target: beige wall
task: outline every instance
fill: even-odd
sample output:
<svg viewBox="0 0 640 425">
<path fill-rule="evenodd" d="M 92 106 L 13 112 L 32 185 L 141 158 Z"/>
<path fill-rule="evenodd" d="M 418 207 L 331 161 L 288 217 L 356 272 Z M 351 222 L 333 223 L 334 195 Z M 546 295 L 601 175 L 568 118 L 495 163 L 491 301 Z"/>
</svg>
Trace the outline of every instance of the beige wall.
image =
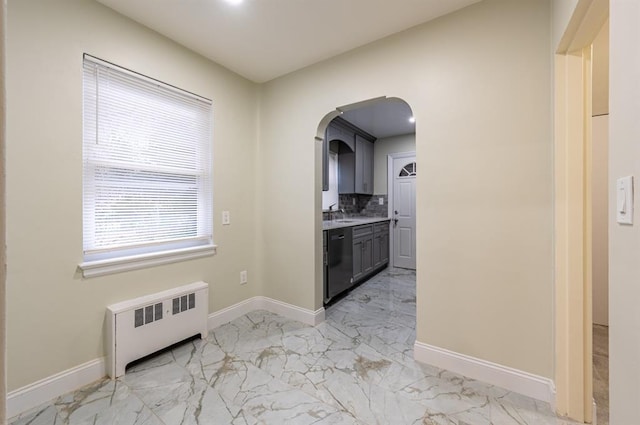
<svg viewBox="0 0 640 425">
<path fill-rule="evenodd" d="M 552 196 L 552 141 L 550 120 L 551 90 L 551 17 L 548 2 L 537 1 L 486 0 L 448 16 L 266 84 L 261 94 L 259 205 L 279 205 L 277 209 L 263 211 L 259 252 L 265 280 L 265 295 L 311 309 L 321 307 L 320 158 L 319 142 L 313 142 L 322 118 L 337 107 L 384 95 L 403 98 L 411 107 L 417 120 L 416 149 L 421 171 L 417 180 L 418 326 L 417 333 L 419 341 L 547 377 L 553 377 Z M 281 220 L 284 209 L 288 220 Z"/>
<path fill-rule="evenodd" d="M 634 174 L 635 213 L 633 226 L 620 225 L 609 219 L 610 255 L 609 271 L 610 369 L 610 424 L 636 424 L 640 423 L 640 349 L 640 317 L 639 313 L 640 287 L 640 220 L 638 203 L 640 175 L 640 126 L 638 100 L 640 96 L 640 86 L 637 79 L 640 74 L 640 27 L 637 20 L 640 15 L 640 2 L 628 0 L 610 0 L 610 110 L 609 187 L 613 189 L 618 178 Z M 615 210 L 615 190 L 609 190 L 609 210 L 612 217 Z"/>
<path fill-rule="evenodd" d="M 609 22 L 608 19 L 593 43 L 592 64 L 593 93 L 592 112 L 594 116 L 604 115 L 609 113 Z"/>
<path fill-rule="evenodd" d="M 388 160 L 387 156 L 393 153 L 408 152 L 415 151 L 415 134 L 407 134 L 398 136 L 378 139 L 374 144 L 374 195 L 380 195 L 387 194 L 388 190 L 387 186 L 388 182 Z"/>
<path fill-rule="evenodd" d="M 552 148 L 550 118 L 550 4 L 536 0 L 487 0 L 443 18 L 258 87 L 89 0 L 13 0 L 9 3 L 7 193 L 9 389 L 14 389 L 103 355 L 102 332 L 106 304 L 200 279 L 211 283 L 211 312 L 256 295 L 265 295 L 309 309 L 321 308 L 320 142 L 314 141 L 322 118 L 339 106 L 384 95 L 406 99 L 417 117 L 416 150 L 421 169 L 418 179 L 418 341 L 552 378 Z M 215 240 L 220 247 L 215 257 L 86 280 L 80 278 L 76 269 L 82 254 L 81 207 L 81 56 L 84 51 L 210 98 L 214 100 Z M 221 227 L 218 220 L 222 209 L 231 211 L 233 225 Z M 249 269 L 249 285 L 238 286 L 238 271 Z"/>
<path fill-rule="evenodd" d="M 256 86 L 90 0 L 10 0 L 8 7 L 7 85 L 8 107 L 7 139 L 8 349 L 8 386 L 12 390 L 104 355 L 103 328 L 105 307 L 114 302 L 199 280 L 210 282 L 210 312 L 262 293 L 255 252 L 254 236 L 256 232 L 255 190 L 257 95 Z M 82 56 L 85 52 L 212 99 L 214 108 L 214 241 L 219 245 L 218 254 L 213 257 L 84 280 L 75 268 L 82 260 L 82 135 Z M 221 227 L 219 219 L 222 209 L 231 211 L 231 226 Z M 238 286 L 240 270 L 248 270 L 250 279 L 246 286 Z"/>
</svg>

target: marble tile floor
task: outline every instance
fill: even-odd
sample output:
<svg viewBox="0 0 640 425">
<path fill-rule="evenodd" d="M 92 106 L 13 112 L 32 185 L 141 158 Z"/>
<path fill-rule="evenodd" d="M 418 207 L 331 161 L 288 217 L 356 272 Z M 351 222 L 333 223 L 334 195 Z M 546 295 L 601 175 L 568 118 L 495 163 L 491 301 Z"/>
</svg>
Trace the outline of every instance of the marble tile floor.
<svg viewBox="0 0 640 425">
<path fill-rule="evenodd" d="M 608 327 L 594 324 L 593 327 L 593 386 L 594 398 L 596 402 L 597 408 L 596 412 L 598 425 L 609 425 L 609 367 L 608 344 Z"/>
<path fill-rule="evenodd" d="M 491 425 L 571 425 L 569 421 L 556 418 L 547 404 L 437 368 L 417 363 L 413 359 L 413 344 L 415 340 L 415 272 L 392 269 L 382 272 L 327 309 L 325 322 L 314 328 L 265 311 L 255 311 L 211 331 L 206 340 L 193 340 L 156 355 L 131 367 L 123 378 L 114 381 L 102 380 L 12 419 L 10 425 L 79 424 L 168 425 L 215 424 L 306 424 L 329 425 L 353 424 Z"/>
</svg>

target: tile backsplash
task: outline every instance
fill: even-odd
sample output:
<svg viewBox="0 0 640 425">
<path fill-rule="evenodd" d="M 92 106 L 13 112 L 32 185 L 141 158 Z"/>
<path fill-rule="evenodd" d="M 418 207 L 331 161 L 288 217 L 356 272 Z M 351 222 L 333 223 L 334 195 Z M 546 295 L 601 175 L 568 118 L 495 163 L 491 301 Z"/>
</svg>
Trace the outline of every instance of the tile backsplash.
<svg viewBox="0 0 640 425">
<path fill-rule="evenodd" d="M 341 194 L 339 197 L 339 209 L 337 210 L 343 209 L 346 215 L 350 216 L 381 217 L 387 217 L 388 213 L 388 202 L 387 195 L 369 195 L 347 194 Z M 323 215 L 323 219 L 328 220 L 328 213 L 324 212 Z M 383 198 L 383 204 L 379 205 L 379 198 Z"/>
</svg>

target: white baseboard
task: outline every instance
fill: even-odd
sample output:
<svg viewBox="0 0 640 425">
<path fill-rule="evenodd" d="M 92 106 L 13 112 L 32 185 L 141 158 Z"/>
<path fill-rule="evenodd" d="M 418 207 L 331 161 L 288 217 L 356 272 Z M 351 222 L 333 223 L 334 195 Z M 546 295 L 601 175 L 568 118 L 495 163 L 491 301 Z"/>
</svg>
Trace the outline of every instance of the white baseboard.
<svg viewBox="0 0 640 425">
<path fill-rule="evenodd" d="M 428 364 L 457 373 L 464 376 L 498 386 L 506 389 L 553 405 L 555 401 L 555 385 L 551 379 L 539 376 L 484 360 L 465 355 L 416 341 L 414 347 L 414 357 L 416 361 Z"/>
<path fill-rule="evenodd" d="M 11 418 L 72 391 L 96 381 L 106 376 L 106 365 L 105 358 L 99 358 L 61 372 L 8 393 L 7 398 L 7 418 Z"/>
<path fill-rule="evenodd" d="M 325 309 L 321 308 L 315 311 L 310 310 L 266 297 L 261 297 L 261 308 L 268 311 L 285 317 L 289 319 L 294 320 L 313 326 L 317 325 L 325 320 Z"/>
<path fill-rule="evenodd" d="M 313 311 L 280 301 L 266 297 L 256 296 L 216 312 L 209 315 L 208 322 L 208 328 L 211 330 L 240 317 L 252 311 L 259 310 L 266 310 L 275 314 L 313 326 L 317 325 L 325 320 L 325 312 L 324 308 Z"/>
<path fill-rule="evenodd" d="M 51 376 L 11 392 L 7 395 L 7 417 L 11 418 L 52 400 L 60 396 L 96 381 L 106 376 L 106 358 L 99 358 Z M 314 326 L 324 321 L 325 317 L 324 307 L 314 311 L 302 308 L 266 297 L 259 296 L 244 301 L 209 315 L 207 324 L 209 329 L 213 329 L 255 310 L 266 310 L 300 322 Z"/>
<path fill-rule="evenodd" d="M 259 297 L 254 297 L 210 314 L 209 314 L 207 323 L 209 331 L 210 330 L 214 329 L 224 324 L 234 320 L 250 312 L 260 309 L 259 302 Z"/>
</svg>

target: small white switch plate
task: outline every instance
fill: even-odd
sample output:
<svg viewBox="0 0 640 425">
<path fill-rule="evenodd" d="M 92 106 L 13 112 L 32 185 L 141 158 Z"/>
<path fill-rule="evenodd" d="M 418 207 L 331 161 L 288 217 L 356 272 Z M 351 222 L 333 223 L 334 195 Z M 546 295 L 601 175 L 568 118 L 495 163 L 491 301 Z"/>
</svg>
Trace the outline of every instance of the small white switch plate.
<svg viewBox="0 0 640 425">
<path fill-rule="evenodd" d="M 246 284 L 247 282 L 247 271 L 241 271 L 240 274 L 240 284 Z"/>
<path fill-rule="evenodd" d="M 384 205 L 384 198 L 380 197 L 379 197 L 378 201 L 379 205 Z"/>
<path fill-rule="evenodd" d="M 356 203 L 356 198 L 354 198 L 356 197 L 352 198 L 352 205 L 354 205 L 355 207 Z"/>
<path fill-rule="evenodd" d="M 633 194 L 633 176 L 626 176 L 628 177 L 618 178 L 616 185 L 616 219 L 619 224 L 633 224 L 633 209 L 634 205 Z"/>
<path fill-rule="evenodd" d="M 230 223 L 230 215 L 229 211 L 223 211 L 222 214 L 222 224 L 225 225 L 229 225 Z"/>
</svg>

